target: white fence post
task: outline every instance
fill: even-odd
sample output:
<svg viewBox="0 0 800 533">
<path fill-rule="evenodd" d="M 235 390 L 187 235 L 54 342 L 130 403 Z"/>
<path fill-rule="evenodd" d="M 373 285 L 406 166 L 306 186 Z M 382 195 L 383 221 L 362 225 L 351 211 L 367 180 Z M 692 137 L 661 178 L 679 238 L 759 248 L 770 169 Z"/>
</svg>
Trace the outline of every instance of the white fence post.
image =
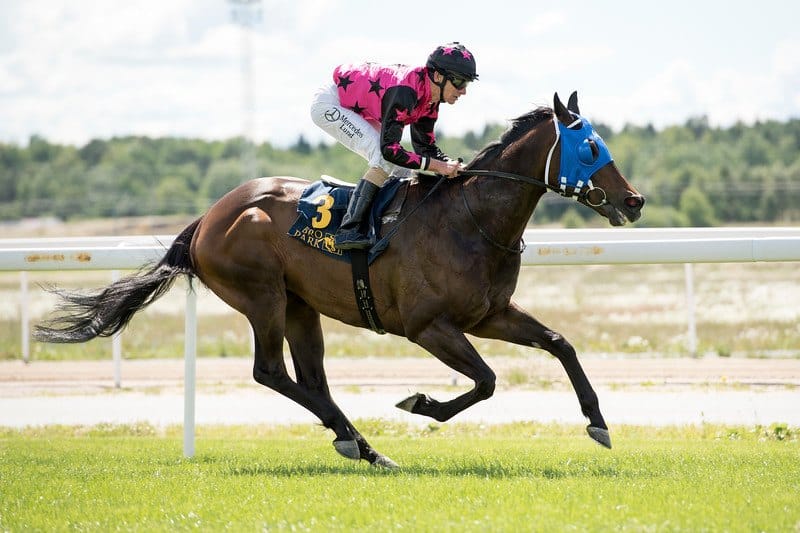
<svg viewBox="0 0 800 533">
<path fill-rule="evenodd" d="M 121 341 L 121 332 L 117 332 L 112 337 L 112 354 L 113 366 L 114 384 L 115 388 L 121 388 L 121 360 L 122 356 Z M 120 278 L 120 272 L 117 270 L 112 270 L 112 283 L 117 282 Z"/>
<path fill-rule="evenodd" d="M 20 298 L 21 296 L 20 307 L 21 337 L 21 349 L 23 360 L 26 364 L 30 362 L 30 343 L 29 320 L 28 285 L 28 275 L 27 271 L 20 271 Z"/>
<path fill-rule="evenodd" d="M 697 357 L 697 337 L 695 315 L 694 282 L 693 281 L 693 267 L 691 263 L 684 263 L 686 295 L 687 319 L 687 346 L 690 356 Z"/>
<path fill-rule="evenodd" d="M 255 333 L 253 328 L 249 321 L 248 320 L 249 334 L 249 344 L 250 350 L 249 354 L 252 355 L 255 353 Z"/>
<path fill-rule="evenodd" d="M 184 356 L 185 360 L 184 393 L 184 438 L 183 449 L 185 457 L 190 458 L 195 455 L 195 399 L 196 377 L 196 355 L 197 321 L 196 309 L 197 305 L 197 297 L 190 280 L 187 290 L 185 318 L 185 351 Z"/>
</svg>

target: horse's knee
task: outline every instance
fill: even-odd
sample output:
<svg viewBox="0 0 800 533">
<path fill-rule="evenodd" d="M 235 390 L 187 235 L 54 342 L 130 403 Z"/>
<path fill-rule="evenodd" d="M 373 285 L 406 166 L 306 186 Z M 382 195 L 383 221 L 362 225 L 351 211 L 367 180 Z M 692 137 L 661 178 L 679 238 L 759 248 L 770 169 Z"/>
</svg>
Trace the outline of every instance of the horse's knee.
<svg viewBox="0 0 800 533">
<path fill-rule="evenodd" d="M 494 394 L 496 383 L 496 375 L 490 369 L 486 374 L 477 380 L 475 384 L 475 388 L 476 394 L 479 400 L 484 400 L 489 398 Z"/>
<path fill-rule="evenodd" d="M 576 352 L 573 346 L 560 334 L 554 331 L 547 331 L 547 336 L 546 340 L 541 347 L 547 350 L 554 356 L 560 360 L 562 360 L 576 357 Z"/>
</svg>

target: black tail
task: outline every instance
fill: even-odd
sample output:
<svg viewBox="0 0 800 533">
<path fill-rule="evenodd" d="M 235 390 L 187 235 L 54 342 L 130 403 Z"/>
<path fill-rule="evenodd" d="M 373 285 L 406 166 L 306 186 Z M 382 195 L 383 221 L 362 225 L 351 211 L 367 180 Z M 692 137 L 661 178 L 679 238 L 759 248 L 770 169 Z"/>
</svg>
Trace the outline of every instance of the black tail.
<svg viewBox="0 0 800 533">
<path fill-rule="evenodd" d="M 56 289 L 52 289 L 62 300 L 57 316 L 43 324 L 35 327 L 33 335 L 36 340 L 44 342 L 63 343 L 79 343 L 88 341 L 97 337 L 108 337 L 122 330 L 136 313 L 155 301 L 169 289 L 177 277 L 182 274 L 192 277 L 194 272 L 190 256 L 190 242 L 202 218 L 202 216 L 185 228 L 177 237 L 162 259 L 154 266 L 113 283 L 96 293 L 75 293 Z"/>
</svg>

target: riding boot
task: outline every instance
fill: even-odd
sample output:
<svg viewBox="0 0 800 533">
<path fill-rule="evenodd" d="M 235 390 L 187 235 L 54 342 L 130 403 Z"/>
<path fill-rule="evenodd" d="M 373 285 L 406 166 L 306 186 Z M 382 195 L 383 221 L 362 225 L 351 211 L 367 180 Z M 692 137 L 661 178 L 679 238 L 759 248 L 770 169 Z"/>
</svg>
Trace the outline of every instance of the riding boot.
<svg viewBox="0 0 800 533">
<path fill-rule="evenodd" d="M 368 235 L 369 221 L 369 212 L 376 193 L 380 187 L 365 179 L 360 179 L 351 197 L 340 227 L 335 235 L 335 247 L 343 250 L 368 248 L 372 244 Z"/>
</svg>

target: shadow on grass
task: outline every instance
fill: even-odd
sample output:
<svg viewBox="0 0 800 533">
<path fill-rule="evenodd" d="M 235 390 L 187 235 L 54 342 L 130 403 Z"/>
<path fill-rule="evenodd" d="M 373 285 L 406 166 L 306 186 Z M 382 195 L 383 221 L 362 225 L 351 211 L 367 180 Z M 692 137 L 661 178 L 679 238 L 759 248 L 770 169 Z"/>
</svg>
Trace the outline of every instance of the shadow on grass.
<svg viewBox="0 0 800 533">
<path fill-rule="evenodd" d="M 521 478 L 561 479 L 572 478 L 604 478 L 613 479 L 658 477 L 658 472 L 622 469 L 615 466 L 575 463 L 565 466 L 508 466 L 500 464 L 471 463 L 436 466 L 432 465 L 421 465 L 401 466 L 397 471 L 373 467 L 364 461 L 347 464 L 298 464 L 234 466 L 228 470 L 230 476 L 294 477 L 299 475 L 308 476 L 363 476 L 442 477 L 500 479 Z"/>
</svg>

